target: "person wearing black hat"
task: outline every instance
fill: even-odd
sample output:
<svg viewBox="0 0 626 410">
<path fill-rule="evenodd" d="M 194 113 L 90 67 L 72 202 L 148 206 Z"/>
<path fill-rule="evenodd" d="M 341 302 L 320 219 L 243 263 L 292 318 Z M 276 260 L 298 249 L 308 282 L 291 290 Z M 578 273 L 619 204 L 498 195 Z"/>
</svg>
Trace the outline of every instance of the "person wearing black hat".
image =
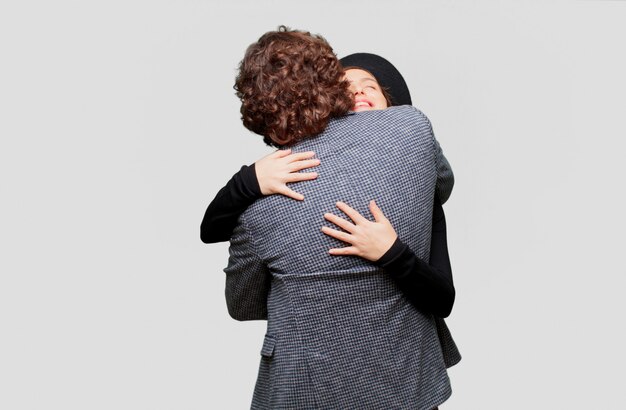
<svg viewBox="0 0 626 410">
<path fill-rule="evenodd" d="M 201 240 L 206 243 L 215 243 L 229 240 L 239 216 L 257 199 L 265 195 L 280 194 L 302 201 L 303 196 L 289 188 L 286 184 L 317 178 L 316 172 L 303 173 L 299 171 L 318 165 L 313 152 L 293 153 L 289 150 L 278 150 L 249 166 L 243 166 L 219 192 L 206 210 L 201 226 Z M 447 200 L 452 187 L 438 187 L 433 210 L 433 227 L 430 258 L 429 263 L 420 259 L 404 244 L 397 237 L 391 227 L 392 234 L 395 239 L 387 242 L 392 244 L 382 256 L 373 261 L 383 268 L 394 278 L 405 295 L 418 309 L 432 314 L 437 318 L 447 317 L 451 312 L 455 295 L 447 246 L 445 217 L 441 204 Z M 412 101 L 406 82 L 397 69 L 387 60 L 375 54 L 357 53 L 339 59 L 343 66 L 352 69 L 365 70 L 374 76 L 386 97 L 387 105 L 411 105 Z M 437 323 L 447 366 L 452 366 L 460 360 L 460 355 L 443 320 Z M 450 166 L 439 150 L 441 163 Z M 372 230 L 371 237 L 380 236 Z"/>
<path fill-rule="evenodd" d="M 352 68 L 356 68 L 365 70 L 371 73 L 390 96 L 391 100 L 391 106 L 406 105 L 413 105 L 408 87 L 404 79 L 396 67 L 383 57 L 374 54 L 366 53 L 355 53 L 339 59 L 345 70 Z"/>
<path fill-rule="evenodd" d="M 420 279 L 420 272 L 436 272 L 438 278 L 447 277 L 452 284 L 452 275 L 447 246 L 445 214 L 442 205 L 448 198 L 452 188 L 438 186 L 433 208 L 432 237 L 429 265 L 422 261 L 405 245 L 398 238 L 389 250 L 376 263 L 384 267 L 386 272 L 395 278 L 401 289 L 418 309 L 428 305 L 435 318 L 437 330 L 447 368 L 461 361 L 461 355 L 443 318 L 448 315 L 435 314 L 440 309 L 433 309 L 434 305 L 443 302 L 431 300 L 434 294 L 428 286 L 424 287 Z M 358 80 L 366 79 L 362 84 L 367 89 L 367 76 L 368 72 L 379 85 L 386 100 L 387 106 L 412 105 L 410 92 L 404 79 L 395 66 L 381 56 L 368 53 L 355 53 L 340 59 L 348 79 L 353 79 L 358 87 Z M 437 146 L 440 166 L 450 169 L 449 163 Z M 357 218 L 362 216 L 352 209 L 346 210 Z M 355 94 L 355 99 L 358 105 L 357 93 L 361 90 L 355 87 L 351 89 Z M 425 289 L 423 293 L 415 291 L 421 287 Z M 363 110 L 378 109 L 377 107 L 367 107 Z M 382 218 L 383 225 L 390 223 Z M 374 216 L 379 211 L 371 209 Z M 337 218 L 331 216 L 331 222 Z M 376 231 L 372 231 L 372 235 L 376 235 Z"/>
<path fill-rule="evenodd" d="M 352 69 L 364 70 L 372 74 L 382 88 L 385 94 L 389 99 L 389 106 L 413 105 L 409 89 L 402 75 L 393 64 L 384 58 L 375 54 L 367 53 L 355 53 L 339 59 L 347 73 Z M 442 204 L 447 201 L 452 190 L 452 186 L 438 186 L 437 191 Z M 451 169 L 450 165 L 437 144 L 440 167 L 444 168 Z M 454 183 L 454 179 L 452 177 L 449 182 Z"/>
</svg>

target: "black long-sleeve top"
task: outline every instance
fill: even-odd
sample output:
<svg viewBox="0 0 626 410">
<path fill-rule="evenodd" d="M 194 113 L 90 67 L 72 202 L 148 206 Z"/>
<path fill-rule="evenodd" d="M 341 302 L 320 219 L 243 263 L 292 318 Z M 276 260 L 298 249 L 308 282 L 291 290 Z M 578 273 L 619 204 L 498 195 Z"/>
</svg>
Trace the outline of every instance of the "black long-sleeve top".
<svg viewBox="0 0 626 410">
<path fill-rule="evenodd" d="M 435 196 L 433 212 L 432 234 L 430 256 L 430 264 L 420 259 L 398 238 L 387 252 L 375 263 L 394 279 L 401 290 L 416 308 L 442 318 L 446 317 L 450 314 L 455 298 L 455 292 L 447 245 L 445 216 L 439 198 Z M 205 243 L 215 243 L 229 240 L 240 216 L 254 201 L 263 196 L 253 166 L 243 166 L 218 193 L 206 210 L 201 226 L 201 240 Z"/>
</svg>

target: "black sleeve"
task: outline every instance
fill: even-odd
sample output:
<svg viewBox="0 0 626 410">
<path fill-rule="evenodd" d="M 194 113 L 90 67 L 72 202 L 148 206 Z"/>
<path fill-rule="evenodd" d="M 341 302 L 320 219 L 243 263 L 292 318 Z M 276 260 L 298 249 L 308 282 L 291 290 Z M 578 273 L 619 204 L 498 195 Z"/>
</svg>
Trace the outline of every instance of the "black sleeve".
<svg viewBox="0 0 626 410">
<path fill-rule="evenodd" d="M 439 197 L 435 196 L 433 212 L 432 238 L 430 256 L 430 264 L 426 263 L 415 255 L 410 248 L 398 239 L 386 253 L 375 263 L 383 268 L 396 282 L 402 291 L 416 308 L 442 318 L 449 316 L 455 299 L 455 291 L 452 278 L 452 274 L 447 245 L 445 216 Z"/>
<path fill-rule="evenodd" d="M 257 199 L 263 196 L 261 192 L 255 170 L 254 163 L 250 166 L 243 166 L 228 182 L 217 194 L 206 210 L 200 229 L 200 234 L 201 240 L 205 243 L 215 243 L 229 240 L 237 223 L 239 216 Z"/>
</svg>

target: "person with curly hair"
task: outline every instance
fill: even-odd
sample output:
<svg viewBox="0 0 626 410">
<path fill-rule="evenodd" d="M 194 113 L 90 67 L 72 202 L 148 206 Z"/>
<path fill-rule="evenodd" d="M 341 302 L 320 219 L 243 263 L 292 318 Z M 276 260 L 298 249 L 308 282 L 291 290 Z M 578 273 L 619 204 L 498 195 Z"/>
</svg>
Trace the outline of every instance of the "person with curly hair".
<svg viewBox="0 0 626 410">
<path fill-rule="evenodd" d="M 332 49 L 323 37 L 305 32 L 291 31 L 282 25 L 278 31 L 266 33 L 255 43 L 248 48 L 240 65 L 235 87 L 238 97 L 242 100 L 241 111 L 243 124 L 247 129 L 264 136 L 266 144 L 278 147 L 285 147 L 303 139 L 321 133 L 326 127 L 330 118 L 345 115 L 353 107 L 352 99 L 347 91 L 348 83 L 344 78 L 343 70 Z"/>
<path fill-rule="evenodd" d="M 325 376 L 314 370 L 317 356 L 303 353 L 306 347 L 294 342 L 305 336 L 307 327 L 316 327 L 315 320 L 293 317 L 282 311 L 280 283 L 294 273 L 283 272 L 298 267 L 298 263 L 288 263 L 289 256 L 281 254 L 278 249 L 261 245 L 261 251 L 250 252 L 249 246 L 258 236 L 254 233 L 263 233 L 264 229 L 257 230 L 244 227 L 243 220 L 233 231 L 232 222 L 250 205 L 249 198 L 258 199 L 264 178 L 257 167 L 255 178 L 234 178 L 229 183 L 230 189 L 224 189 L 219 193 L 230 192 L 230 202 L 236 204 L 234 212 L 222 214 L 220 218 L 212 218 L 225 208 L 227 194 L 217 197 L 207 211 L 201 230 L 203 241 L 208 242 L 225 239 L 231 235 L 231 257 L 227 270 L 227 298 L 231 315 L 239 320 L 268 319 L 268 331 L 262 352 L 263 357 L 253 401 L 253 408 L 298 407 L 315 403 L 324 407 L 323 402 L 334 407 L 341 407 L 345 405 L 370 406 L 400 405 L 404 408 L 432 408 L 449 396 L 449 383 L 445 374 L 445 365 L 451 365 L 449 357 L 442 357 L 442 348 L 446 354 L 443 342 L 438 351 L 440 363 L 435 391 L 427 395 L 412 382 L 408 388 L 401 383 L 390 383 L 390 379 L 398 380 L 390 375 L 384 379 L 388 386 L 373 389 L 381 395 L 371 394 L 361 397 L 360 385 L 347 380 L 341 387 L 328 391 L 321 398 L 319 388 L 298 383 L 302 377 L 324 384 Z M 328 50 L 332 51 L 319 36 L 281 29 L 277 32 L 268 33 L 249 48 L 242 64 L 236 87 L 242 102 L 242 117 L 247 128 L 262 134 L 272 146 L 290 146 L 296 150 L 312 140 L 321 140 L 322 145 L 314 144 L 323 151 L 327 148 L 324 143 L 332 143 L 333 133 L 323 130 L 336 128 L 335 133 L 342 134 L 341 127 L 336 125 L 336 116 L 343 116 L 344 126 L 359 125 L 359 121 L 351 121 L 355 117 L 347 114 L 341 92 L 345 92 L 345 83 L 342 71 L 340 76 L 336 75 L 336 59 L 329 58 Z M 340 240 L 348 242 L 358 240 L 350 248 L 356 249 L 361 253 L 352 253 L 374 262 L 384 259 L 390 251 L 390 239 L 396 254 L 389 262 L 389 271 L 399 270 L 409 274 L 392 275 L 398 286 L 402 287 L 410 284 L 413 288 L 434 291 L 439 286 L 447 293 L 452 288 L 452 300 L 448 299 L 449 308 L 441 310 L 434 309 L 439 316 L 448 316 L 454 296 L 450 273 L 443 275 L 423 262 L 411 249 L 420 246 L 410 242 L 405 246 L 399 239 L 403 232 L 399 236 L 374 202 L 369 205 L 376 222 L 367 221 L 358 210 L 338 202 L 338 207 L 353 219 L 352 223 L 329 213 L 325 215 L 329 221 L 346 230 L 346 233 L 325 227 L 324 233 Z M 355 98 L 354 107 L 350 98 L 350 106 L 355 112 L 386 108 L 390 103 L 390 95 L 381 100 L 376 99 L 385 92 L 369 72 L 357 69 L 347 71 L 346 77 L 351 80 L 351 74 L 359 74 L 350 82 Z M 272 164 L 288 165 L 292 180 L 282 181 L 283 190 L 287 182 L 303 181 L 311 178 L 310 174 L 293 172 L 307 168 L 320 160 L 310 160 L 310 151 L 291 155 L 288 150 L 269 155 Z M 377 236 L 387 239 L 378 242 L 384 245 L 371 255 L 358 249 L 360 245 L 368 247 Z M 329 313 L 322 311 L 319 319 L 333 312 L 348 322 L 348 328 L 353 327 L 349 316 L 350 309 L 343 310 L 329 309 Z M 429 307 L 412 297 L 411 302 L 430 316 Z M 308 372 L 302 368 L 298 370 L 290 368 L 304 362 L 313 367 Z M 289 325 L 292 320 L 298 322 L 305 330 L 301 333 Z M 302 195 L 290 190 L 281 193 L 300 200 Z M 377 308 L 361 309 L 363 320 Z M 431 323 L 430 336 L 434 328 L 435 340 L 440 330 L 435 323 Z M 331 344 L 327 348 L 336 355 L 343 350 Z M 298 279 L 292 282 L 292 293 L 298 295 Z M 368 271 L 372 266 L 365 267 L 357 263 L 352 269 Z M 341 290 L 335 280 L 328 283 L 330 289 Z M 323 295 L 314 293 L 316 305 L 325 299 Z M 347 375 L 347 369 L 335 369 L 335 375 Z M 315 278 L 314 274 L 301 274 L 303 281 Z M 385 281 L 379 290 L 389 290 L 390 283 Z M 443 242 L 445 246 L 445 220 L 441 212 L 443 223 Z M 433 153 L 437 154 L 438 147 L 432 138 Z M 313 337 L 312 342 L 323 342 L 325 338 Z M 362 125 L 370 123 L 375 118 L 365 118 Z M 303 49 L 308 50 L 303 60 L 299 60 Z M 254 204 L 243 216 L 254 213 Z M 355 349 L 367 357 L 367 349 Z M 363 233 L 366 240 L 362 241 L 355 237 Z M 410 365 L 406 375 L 417 370 Z M 446 247 L 445 256 L 449 273 L 449 261 Z M 277 33 L 294 33 L 285 38 Z M 303 260 L 310 260 L 309 255 L 300 255 Z M 216 201 L 221 204 L 209 212 Z M 254 180 L 257 185 L 241 183 Z M 415 322 L 421 322 L 425 318 L 418 316 Z M 249 215 L 251 223 L 256 220 L 255 216 Z M 432 349 L 432 355 L 437 356 L 437 349 Z M 297 70 L 308 73 L 302 77 Z M 366 126 L 363 137 L 368 138 Z M 414 111 L 402 115 L 416 115 Z M 386 119 L 393 125 L 393 117 Z M 285 260 L 276 264 L 276 258 Z M 267 386 L 271 382 L 279 383 L 273 386 Z M 337 248 L 340 254 L 348 254 Z M 308 175 L 304 177 L 292 178 L 299 175 Z M 260 210 L 259 215 L 268 214 Z M 361 154 L 369 153 L 366 148 Z M 369 371 L 366 366 L 360 370 Z M 432 164 L 436 169 L 440 164 Z M 299 255 L 291 255 L 297 260 Z M 375 376 L 369 382 L 377 380 Z"/>
</svg>

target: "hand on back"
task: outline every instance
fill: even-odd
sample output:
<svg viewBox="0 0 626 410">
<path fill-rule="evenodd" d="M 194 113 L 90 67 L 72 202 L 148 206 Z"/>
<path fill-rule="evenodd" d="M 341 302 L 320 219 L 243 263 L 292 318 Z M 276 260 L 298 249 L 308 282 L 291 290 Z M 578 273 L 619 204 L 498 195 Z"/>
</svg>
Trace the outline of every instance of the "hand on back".
<svg viewBox="0 0 626 410">
<path fill-rule="evenodd" d="M 352 222 L 330 213 L 326 213 L 323 217 L 344 230 L 342 231 L 337 230 L 327 227 L 322 227 L 322 232 L 334 238 L 352 245 L 342 248 L 336 248 L 328 250 L 330 254 L 343 256 L 350 255 L 358 256 L 371 261 L 377 261 L 389 250 L 394 243 L 397 237 L 395 230 L 388 219 L 384 215 L 373 199 L 371 200 L 369 208 L 376 221 L 371 221 L 362 216 L 359 212 L 342 202 L 335 203 L 339 209 L 349 216 Z"/>
<path fill-rule="evenodd" d="M 278 150 L 262 158 L 255 163 L 255 169 L 257 178 L 262 195 L 280 194 L 298 200 L 303 200 L 305 196 L 290 189 L 286 184 L 315 179 L 319 175 L 315 172 L 300 173 L 299 171 L 319 165 L 320 160 L 311 158 L 316 154 L 311 151 L 292 154 L 290 149 L 285 150 Z"/>
<path fill-rule="evenodd" d="M 397 237 L 394 228 L 373 200 L 370 203 L 370 210 L 376 221 L 369 221 L 353 208 L 342 202 L 337 202 L 337 207 L 351 218 L 352 222 L 330 213 L 323 215 L 326 219 L 344 230 L 340 231 L 326 227 L 321 228 L 323 232 L 328 235 L 351 245 L 347 247 L 331 249 L 329 253 L 333 255 L 346 256 L 351 255 L 358 256 L 371 261 L 377 261 L 390 249 Z M 305 196 L 292 190 L 286 184 L 315 179 L 319 175 L 315 172 L 303 173 L 299 171 L 320 165 L 320 160 L 311 158 L 316 154 L 311 151 L 296 153 L 292 154 L 290 149 L 276 151 L 262 158 L 255 163 L 255 169 L 260 188 L 263 195 L 280 194 L 298 200 L 303 200 Z"/>
</svg>

